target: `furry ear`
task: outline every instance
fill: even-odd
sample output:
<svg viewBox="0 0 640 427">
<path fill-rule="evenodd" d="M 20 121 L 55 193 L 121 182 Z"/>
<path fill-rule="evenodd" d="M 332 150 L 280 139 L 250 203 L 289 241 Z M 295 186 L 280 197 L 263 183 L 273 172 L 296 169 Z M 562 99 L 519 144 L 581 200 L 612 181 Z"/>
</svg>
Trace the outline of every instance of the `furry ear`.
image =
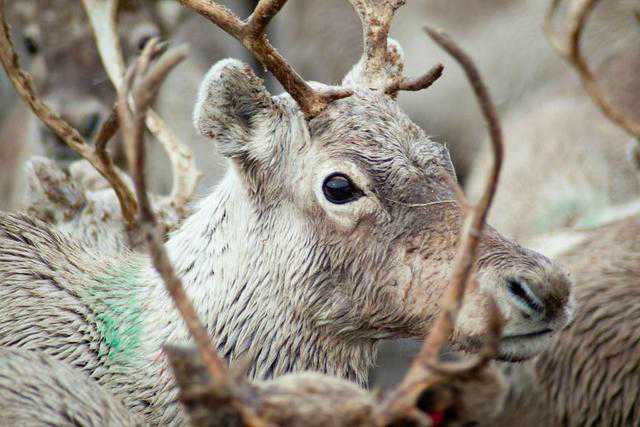
<svg viewBox="0 0 640 427">
<path fill-rule="evenodd" d="M 202 135 L 215 139 L 218 149 L 222 155 L 229 157 L 242 157 L 248 150 L 247 145 L 255 128 L 264 119 L 273 114 L 275 106 L 270 94 L 265 88 L 262 80 L 255 75 L 249 66 L 237 60 L 231 59 L 226 59 L 218 62 L 208 72 L 200 86 L 193 118 L 195 126 Z"/>
<path fill-rule="evenodd" d="M 404 53 L 400 44 L 392 38 L 387 38 L 387 63 L 385 69 L 385 75 L 381 76 L 371 76 L 366 73 L 365 66 L 365 55 L 358 61 L 344 78 L 342 82 L 343 86 L 356 86 L 365 87 L 373 89 L 381 89 L 394 80 L 402 77 L 404 66 Z"/>
</svg>

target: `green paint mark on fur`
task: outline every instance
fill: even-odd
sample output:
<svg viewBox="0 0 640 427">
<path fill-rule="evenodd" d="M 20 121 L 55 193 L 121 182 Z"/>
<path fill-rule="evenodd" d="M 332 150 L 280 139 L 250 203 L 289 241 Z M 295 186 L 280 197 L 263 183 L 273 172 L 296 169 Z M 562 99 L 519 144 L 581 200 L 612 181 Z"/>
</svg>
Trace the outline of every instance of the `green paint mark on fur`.
<svg viewBox="0 0 640 427">
<path fill-rule="evenodd" d="M 120 270 L 107 270 L 106 274 L 96 278 L 99 284 L 90 290 L 86 298 L 95 316 L 96 328 L 99 334 L 98 354 L 102 357 L 106 356 L 110 361 L 128 363 L 135 360 L 136 351 L 140 346 L 140 339 L 142 331 L 142 316 L 138 293 L 141 283 L 139 265 L 128 265 Z"/>
</svg>

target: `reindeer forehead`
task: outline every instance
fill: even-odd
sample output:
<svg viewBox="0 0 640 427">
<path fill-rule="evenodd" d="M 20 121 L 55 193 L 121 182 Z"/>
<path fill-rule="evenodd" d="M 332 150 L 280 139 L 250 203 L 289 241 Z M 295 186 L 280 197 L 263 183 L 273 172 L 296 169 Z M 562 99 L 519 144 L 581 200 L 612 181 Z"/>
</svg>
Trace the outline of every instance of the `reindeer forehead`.
<svg viewBox="0 0 640 427">
<path fill-rule="evenodd" d="M 40 31 L 47 36 L 42 38 L 50 45 L 55 45 L 61 42 L 65 37 L 74 36 L 82 36 L 86 31 L 86 18 L 81 7 L 77 7 L 76 1 L 66 0 L 39 0 L 36 2 L 32 1 L 18 0 L 12 4 L 10 11 L 13 18 L 17 20 L 18 24 L 22 26 L 31 24 L 39 26 Z"/>
<path fill-rule="evenodd" d="M 385 165 L 394 169 L 400 168 L 407 173 L 417 172 L 422 173 L 434 166 L 438 166 L 448 161 L 448 155 L 445 147 L 429 139 L 421 128 L 415 125 L 400 109 L 395 101 L 384 95 L 373 91 L 359 90 L 354 96 L 334 102 L 319 116 L 310 122 L 310 131 L 312 136 L 331 157 L 347 157 L 362 165 L 370 164 L 379 167 Z"/>
</svg>

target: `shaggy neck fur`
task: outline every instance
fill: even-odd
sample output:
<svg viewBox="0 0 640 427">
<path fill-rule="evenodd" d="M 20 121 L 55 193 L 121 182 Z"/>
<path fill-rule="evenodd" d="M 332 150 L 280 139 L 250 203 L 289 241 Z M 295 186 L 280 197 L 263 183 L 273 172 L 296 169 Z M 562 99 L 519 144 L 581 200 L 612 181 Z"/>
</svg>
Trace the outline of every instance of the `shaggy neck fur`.
<svg viewBox="0 0 640 427">
<path fill-rule="evenodd" d="M 249 201 L 235 171 L 230 171 L 215 192 L 203 200 L 197 210 L 171 238 L 167 246 L 177 272 L 221 354 L 231 361 L 239 359 L 249 363 L 249 376 L 265 380 L 292 371 L 309 370 L 320 371 L 364 384 L 375 353 L 374 341 L 341 334 L 332 327 L 333 312 L 347 302 L 336 300 L 335 292 L 328 291 L 335 286 L 327 272 L 328 261 L 324 251 L 300 230 L 293 215 L 286 230 L 276 229 L 276 222 L 266 213 L 257 211 Z M 168 316 L 166 308 L 173 306 L 155 272 L 149 267 L 153 285 L 151 291 L 149 329 L 163 331 L 160 340 L 175 343 L 188 337 L 175 309 Z M 277 215 L 288 215 L 280 210 Z"/>
</svg>

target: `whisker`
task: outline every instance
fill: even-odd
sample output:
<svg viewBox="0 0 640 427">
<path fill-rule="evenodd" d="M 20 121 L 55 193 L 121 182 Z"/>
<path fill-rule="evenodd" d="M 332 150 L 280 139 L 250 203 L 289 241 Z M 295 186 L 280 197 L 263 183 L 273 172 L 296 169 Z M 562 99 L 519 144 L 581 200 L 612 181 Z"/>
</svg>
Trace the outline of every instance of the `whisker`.
<svg viewBox="0 0 640 427">
<path fill-rule="evenodd" d="M 426 203 L 415 204 L 407 203 L 400 201 L 387 198 L 384 199 L 387 200 L 387 201 L 409 207 L 425 207 L 442 204 L 451 203 L 458 203 L 458 200 L 452 199 L 435 201 Z"/>
</svg>

